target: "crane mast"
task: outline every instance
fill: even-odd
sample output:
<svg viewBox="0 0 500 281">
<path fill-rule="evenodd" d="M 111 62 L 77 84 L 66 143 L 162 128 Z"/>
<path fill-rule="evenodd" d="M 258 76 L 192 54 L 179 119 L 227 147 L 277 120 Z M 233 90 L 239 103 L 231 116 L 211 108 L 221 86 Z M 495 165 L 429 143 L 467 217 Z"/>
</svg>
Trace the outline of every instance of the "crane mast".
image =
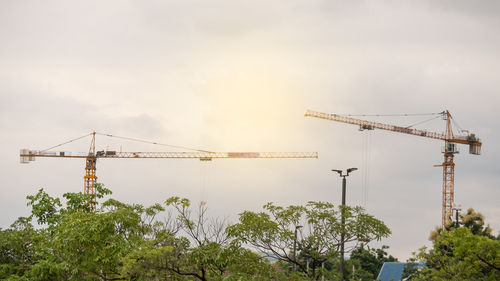
<svg viewBox="0 0 500 281">
<path fill-rule="evenodd" d="M 469 145 L 469 154 L 479 155 L 481 151 L 482 142 L 473 134 L 455 136 L 452 129 L 451 122 L 451 115 L 448 110 L 441 112 L 442 116 L 446 121 L 446 129 L 445 133 L 440 133 L 417 129 L 370 121 L 339 115 L 307 110 L 305 114 L 306 117 L 312 117 L 350 124 L 359 126 L 360 130 L 369 130 L 380 129 L 400 133 L 435 139 L 446 141 L 443 151 L 444 159 L 443 164 L 435 166 L 443 166 L 442 203 L 442 226 L 447 224 L 452 214 L 453 203 L 454 199 L 454 169 L 455 165 L 453 161 L 454 156 L 458 151 L 455 144 L 457 143 Z"/>
<path fill-rule="evenodd" d="M 91 194 L 95 195 L 96 193 L 95 184 L 97 183 L 96 168 L 96 159 L 97 161 L 95 150 L 95 132 L 93 132 L 92 135 L 91 145 L 90 146 L 88 155 L 86 157 L 86 162 L 84 180 L 84 194 Z M 93 196 L 91 200 L 93 201 L 91 206 L 95 206 L 96 196 Z M 61 156 L 61 153 L 58 154 Z M 63 155 L 64 157 L 64 152 Z"/>
</svg>

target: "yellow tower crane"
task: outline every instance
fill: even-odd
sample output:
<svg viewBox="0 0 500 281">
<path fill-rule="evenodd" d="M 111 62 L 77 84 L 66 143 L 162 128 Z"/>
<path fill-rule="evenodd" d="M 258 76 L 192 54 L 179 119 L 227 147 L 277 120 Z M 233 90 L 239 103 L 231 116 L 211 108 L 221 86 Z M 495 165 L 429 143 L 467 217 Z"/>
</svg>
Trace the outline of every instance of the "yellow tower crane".
<svg viewBox="0 0 500 281">
<path fill-rule="evenodd" d="M 20 163 L 28 163 L 38 157 L 61 158 L 79 158 L 86 159 L 84 182 L 84 194 L 96 195 L 95 183 L 97 182 L 96 169 L 96 165 L 97 159 L 122 158 L 160 158 L 183 159 L 198 159 L 202 161 L 210 161 L 213 159 L 233 159 L 272 158 L 318 158 L 318 152 L 214 152 L 199 150 L 191 152 L 137 152 L 105 151 L 96 151 L 95 141 L 96 131 L 92 133 L 56 146 L 55 147 L 59 146 L 90 135 L 92 136 L 91 144 L 88 154 L 84 153 L 72 153 L 61 151 L 35 150 L 21 149 L 20 154 Z M 140 140 L 122 137 L 118 137 L 119 138 L 143 142 L 147 142 Z M 111 137 L 117 137 L 109 134 L 99 134 Z M 160 143 L 149 142 L 147 143 L 156 144 Z"/>
<path fill-rule="evenodd" d="M 474 134 L 467 133 L 467 135 L 454 135 L 451 124 L 452 117 L 448 110 L 444 111 L 440 113 L 446 121 L 446 129 L 445 133 L 439 133 L 416 129 L 369 121 L 353 118 L 336 114 L 331 114 L 307 110 L 305 116 L 313 117 L 340 122 L 360 126 L 360 130 L 368 130 L 379 129 L 441 140 L 445 140 L 445 145 L 443 150 L 444 158 L 444 162 L 440 165 L 435 165 L 443 167 L 442 203 L 442 225 L 444 226 L 450 218 L 452 212 L 454 197 L 454 164 L 453 159 L 458 150 L 455 145 L 456 143 L 469 145 L 469 154 L 480 155 L 482 143 Z"/>
</svg>

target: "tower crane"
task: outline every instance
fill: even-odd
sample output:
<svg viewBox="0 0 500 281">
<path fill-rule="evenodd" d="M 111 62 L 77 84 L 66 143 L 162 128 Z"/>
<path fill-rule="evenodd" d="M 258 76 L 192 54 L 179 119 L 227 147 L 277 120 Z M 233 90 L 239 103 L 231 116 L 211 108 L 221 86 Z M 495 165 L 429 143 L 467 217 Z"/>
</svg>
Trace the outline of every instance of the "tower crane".
<svg viewBox="0 0 500 281">
<path fill-rule="evenodd" d="M 458 153 L 458 150 L 454 144 L 464 144 L 469 145 L 469 154 L 480 155 L 482 143 L 474 134 L 467 132 L 467 135 L 454 135 L 451 123 L 452 118 L 450 112 L 446 110 L 440 113 L 446 121 L 446 131 L 443 133 L 431 132 L 408 127 L 404 127 L 375 122 L 358 119 L 336 114 L 325 113 L 309 110 L 305 114 L 306 117 L 313 117 L 350 124 L 359 126 L 360 130 L 370 130 L 379 129 L 412 135 L 441 140 L 445 141 L 445 145 L 443 150 L 444 160 L 442 164 L 435 166 L 443 166 L 442 201 L 442 225 L 444 226 L 448 221 L 452 213 L 454 197 L 454 167 L 455 165 L 453 161 L 454 155 Z"/>
<path fill-rule="evenodd" d="M 91 133 L 75 140 L 91 135 L 92 139 L 88 153 L 74 153 L 62 151 L 35 150 L 23 149 L 20 150 L 20 162 L 24 164 L 34 161 L 36 157 L 61 158 L 78 158 L 85 159 L 86 163 L 85 167 L 84 184 L 84 194 L 96 195 L 95 183 L 97 182 L 96 169 L 96 165 L 97 159 L 138 158 L 198 159 L 202 161 L 210 161 L 213 159 L 235 159 L 242 158 L 246 159 L 259 158 L 318 158 L 318 152 L 214 152 L 199 150 L 191 152 L 137 152 L 105 151 L 96 151 L 95 140 L 96 132 Z M 100 134 L 112 137 L 113 135 Z M 135 140 L 129 138 L 124 139 Z M 69 141 L 62 144 L 71 142 Z"/>
</svg>

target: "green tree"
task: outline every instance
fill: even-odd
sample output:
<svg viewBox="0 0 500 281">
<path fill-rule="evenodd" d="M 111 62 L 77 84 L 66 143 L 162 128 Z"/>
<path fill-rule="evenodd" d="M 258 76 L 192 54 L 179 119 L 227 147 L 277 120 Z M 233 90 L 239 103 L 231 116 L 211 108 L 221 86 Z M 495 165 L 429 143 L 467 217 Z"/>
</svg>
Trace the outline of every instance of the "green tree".
<svg viewBox="0 0 500 281">
<path fill-rule="evenodd" d="M 465 213 L 459 213 L 459 225 L 468 228 L 473 233 L 471 234 L 477 235 L 486 236 L 490 238 L 495 238 L 492 234 L 492 230 L 489 225 L 485 225 L 484 215 L 480 213 L 475 211 L 473 208 L 469 208 Z M 443 229 L 443 227 L 436 227 L 435 231 L 431 231 L 430 235 L 429 240 L 434 241 L 440 234 Z M 450 231 L 456 228 L 456 221 L 450 220 L 444 227 L 444 230 Z"/>
<path fill-rule="evenodd" d="M 64 261 L 71 270 L 69 276 L 76 279 L 91 279 L 95 277 L 105 280 L 120 278 L 119 270 L 121 259 L 139 244 L 143 237 L 144 231 L 141 227 L 140 208 L 111 201 L 103 203 L 103 208 L 94 212 L 85 212 L 77 211 L 65 213 L 62 217 L 54 232 L 51 245 L 54 250 L 54 254 L 60 261 Z"/>
<path fill-rule="evenodd" d="M 285 207 L 277 206 L 272 203 L 264 205 L 264 212 L 258 213 L 247 211 L 240 214 L 239 223 L 228 227 L 228 233 L 243 243 L 247 243 L 266 255 L 272 257 L 289 264 L 295 264 L 298 271 L 312 279 L 319 279 L 325 272 L 321 266 L 339 254 L 341 233 L 344 233 L 345 241 L 348 245 L 355 243 L 360 239 L 378 240 L 389 235 L 390 231 L 383 222 L 364 212 L 361 207 L 355 207 L 341 206 L 337 211 L 332 204 L 323 202 L 309 202 L 304 206 L 291 206 Z M 295 231 L 298 226 L 303 226 L 297 238 L 298 250 L 306 259 L 296 259 L 293 252 L 295 237 Z M 345 218 L 345 227 L 341 223 L 341 215 L 343 211 Z"/>
<path fill-rule="evenodd" d="M 414 280 L 496 280 L 500 280 L 500 241 L 488 237 L 483 235 L 476 235 L 468 228 L 463 227 L 450 231 L 442 231 L 434 241 L 431 249 L 422 248 L 417 255 L 417 259 L 425 262 L 427 268 L 420 271 L 413 271 L 405 272 Z"/>
<path fill-rule="evenodd" d="M 152 233 L 154 229 L 153 217 L 164 209 L 159 205 L 154 205 L 146 209 L 140 205 L 128 205 L 109 198 L 101 204 L 95 202 L 96 210 L 91 202 L 95 196 L 78 193 L 67 193 L 63 195 L 66 200 L 64 208 L 59 198 L 53 198 L 42 189 L 32 196 L 27 196 L 28 205 L 32 207 L 32 215 L 28 218 L 20 218 L 11 228 L 0 233 L 0 248 L 2 252 L 2 264 L 0 277 L 17 280 L 126 280 L 120 273 L 122 259 Z M 101 199 L 112 192 L 98 183 L 96 199 Z M 30 222 L 33 218 L 40 225 L 40 229 L 34 229 Z"/>
<path fill-rule="evenodd" d="M 460 214 L 461 224 L 465 227 L 470 229 L 472 234 L 477 235 L 485 236 L 490 238 L 494 238 L 491 227 L 489 225 L 485 225 L 485 221 L 484 217 L 481 213 L 477 212 L 472 208 L 468 208 L 466 213 Z"/>
<path fill-rule="evenodd" d="M 269 280 L 276 274 L 271 265 L 260 256 L 242 247 L 237 241 L 233 241 L 225 232 L 227 225 L 226 220 L 211 219 L 207 218 L 206 213 L 207 209 L 205 204 L 200 204 L 196 213 L 190 208 L 191 202 L 187 199 L 182 199 L 178 197 L 172 197 L 166 200 L 167 207 L 171 207 L 177 215 L 175 219 L 176 223 L 170 224 L 178 226 L 187 237 L 176 237 L 168 230 L 156 233 L 154 239 L 145 243 L 127 256 L 123 269 L 133 280 L 228 280 Z"/>
<path fill-rule="evenodd" d="M 347 271 L 347 276 L 349 279 L 356 280 L 368 281 L 375 280 L 384 262 L 398 262 L 397 258 L 394 257 L 386 252 L 389 247 L 385 245 L 378 249 L 374 248 L 367 247 L 363 244 L 360 246 L 355 248 L 351 253 L 346 267 Z"/>
<path fill-rule="evenodd" d="M 9 228 L 4 230 L 0 229 L 0 279 L 6 279 L 10 276 L 20 276 L 24 275 L 26 271 L 30 270 L 31 266 L 37 262 L 34 243 L 38 234 L 30 222 L 29 218 L 21 217 L 12 224 Z"/>
<path fill-rule="evenodd" d="M 368 215 L 360 208 L 347 207 L 336 211 L 330 203 L 311 202 L 304 206 L 292 206 L 284 208 L 269 203 L 265 207 L 270 214 L 245 212 L 240 216 L 240 223 L 231 227 L 225 219 L 209 218 L 205 203 L 193 209 L 189 200 L 173 197 L 166 200 L 165 205 L 155 204 L 149 207 L 136 204 L 127 204 L 107 197 L 112 192 L 99 184 L 95 186 L 98 194 L 67 193 L 61 198 L 53 198 L 42 189 L 34 195 L 27 196 L 28 204 L 33 210 L 29 218 L 20 218 L 6 230 L 0 229 L 0 280 L 50 280 L 54 281 L 71 280 L 93 281 L 98 280 L 171 280 L 183 281 L 206 280 L 222 281 L 265 280 L 303 280 L 308 278 L 317 279 L 322 275 L 329 279 L 335 279 L 338 271 L 332 269 L 335 264 L 333 260 L 338 251 L 340 233 L 344 231 L 347 243 L 354 245 L 358 238 L 380 239 L 391 233 L 383 223 Z M 277 264 L 272 264 L 260 254 L 242 246 L 254 243 L 270 243 L 273 238 L 279 247 L 268 253 L 278 253 L 289 259 L 280 259 Z M 289 267 L 291 259 L 290 248 L 295 239 L 293 231 L 300 222 L 308 230 L 300 233 L 297 245 L 299 272 L 290 272 Z M 346 221 L 345 228 L 340 225 L 340 213 L 345 212 Z M 166 211 L 163 221 L 157 218 Z M 286 270 L 279 269 L 280 262 Z M 32 226 L 32 222 L 38 223 L 37 227 Z"/>
</svg>

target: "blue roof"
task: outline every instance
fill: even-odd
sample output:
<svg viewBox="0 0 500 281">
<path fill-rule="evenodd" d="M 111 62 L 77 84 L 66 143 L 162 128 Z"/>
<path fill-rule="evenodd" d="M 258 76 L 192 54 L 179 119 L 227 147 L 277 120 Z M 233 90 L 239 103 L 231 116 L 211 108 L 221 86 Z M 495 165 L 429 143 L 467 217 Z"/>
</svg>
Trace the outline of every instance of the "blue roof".
<svg viewBox="0 0 500 281">
<path fill-rule="evenodd" d="M 384 263 L 377 278 L 377 280 L 384 281 L 389 281 L 393 280 L 396 281 L 400 281 L 402 278 L 403 270 L 406 263 L 394 262 L 384 262 Z"/>
</svg>

